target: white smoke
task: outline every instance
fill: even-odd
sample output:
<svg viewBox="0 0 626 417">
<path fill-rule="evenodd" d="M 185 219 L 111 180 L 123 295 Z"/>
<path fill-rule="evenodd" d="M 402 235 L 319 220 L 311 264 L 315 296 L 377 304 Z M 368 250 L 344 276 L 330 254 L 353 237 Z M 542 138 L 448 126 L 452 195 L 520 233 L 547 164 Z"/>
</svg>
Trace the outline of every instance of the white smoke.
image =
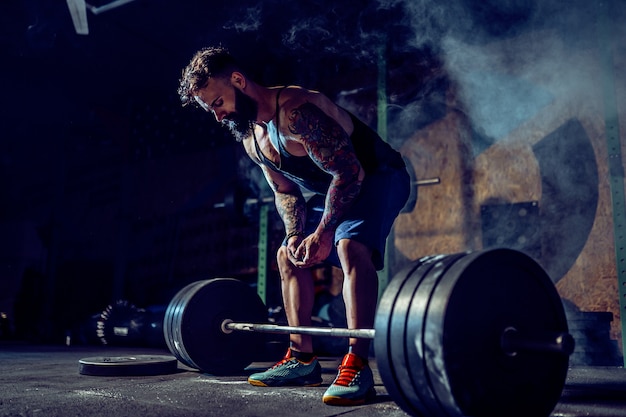
<svg viewBox="0 0 626 417">
<path fill-rule="evenodd" d="M 623 26 L 619 21 L 619 16 L 623 16 L 623 3 L 613 2 L 607 16 L 595 3 L 578 0 L 564 3 L 557 0 L 533 1 L 504 0 L 499 2 L 466 0 L 443 2 L 428 0 L 415 1 L 379 0 L 380 7 L 396 7 L 401 3 L 407 13 L 407 21 L 414 30 L 409 46 L 420 49 L 427 46 L 439 49 L 447 73 L 458 87 L 462 103 L 476 130 L 494 140 L 501 138 L 526 121 L 531 119 L 557 98 L 560 102 L 585 103 L 598 94 L 602 77 L 597 50 L 599 43 L 608 41 L 598 31 L 609 22 L 616 32 L 610 34 L 608 40 L 614 40 L 613 52 L 624 52 Z"/>
<path fill-rule="evenodd" d="M 262 3 L 258 3 L 252 6 L 241 9 L 241 13 L 236 14 L 238 18 L 227 21 L 223 26 L 224 29 L 229 30 L 234 30 L 239 33 L 244 32 L 254 32 L 261 29 L 263 21 L 262 15 L 263 9 Z"/>
</svg>

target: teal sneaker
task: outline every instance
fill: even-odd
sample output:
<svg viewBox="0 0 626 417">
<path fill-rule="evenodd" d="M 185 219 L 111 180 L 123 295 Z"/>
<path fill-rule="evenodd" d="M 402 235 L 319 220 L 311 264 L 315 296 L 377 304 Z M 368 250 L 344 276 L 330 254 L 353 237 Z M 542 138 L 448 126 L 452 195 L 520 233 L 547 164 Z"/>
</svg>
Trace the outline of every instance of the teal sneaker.
<svg viewBox="0 0 626 417">
<path fill-rule="evenodd" d="M 323 395 L 323 402 L 328 405 L 349 406 L 360 405 L 373 399 L 376 395 L 374 384 L 373 375 L 370 367 L 359 357 L 349 352 L 343 359 L 342 363 L 339 367 L 339 372 L 336 378 Z"/>
<path fill-rule="evenodd" d="M 272 387 L 285 386 L 320 386 L 322 381 L 321 367 L 316 357 L 306 364 L 293 356 L 290 348 L 284 358 L 269 369 L 267 371 L 250 375 L 248 381 L 251 385 L 258 386 Z"/>
</svg>

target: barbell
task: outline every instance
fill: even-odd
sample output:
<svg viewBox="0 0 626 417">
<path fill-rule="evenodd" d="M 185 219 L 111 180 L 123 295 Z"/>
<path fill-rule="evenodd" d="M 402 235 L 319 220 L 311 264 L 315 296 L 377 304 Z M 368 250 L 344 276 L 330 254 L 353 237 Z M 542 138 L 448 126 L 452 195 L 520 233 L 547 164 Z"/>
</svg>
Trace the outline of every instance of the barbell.
<svg viewBox="0 0 626 417">
<path fill-rule="evenodd" d="M 550 351 L 558 353 L 572 354 L 574 338 L 568 333 L 553 332 L 536 335 L 521 335 L 515 327 L 509 327 L 503 330 L 501 337 L 501 349 L 508 355 L 515 356 L 521 351 Z M 224 333 L 228 334 L 234 331 L 245 331 L 278 334 L 297 334 L 328 337 L 337 337 L 371 339 L 375 339 L 375 329 L 356 329 L 311 327 L 303 326 L 289 326 L 272 324 L 252 323 L 236 323 L 229 319 L 222 321 L 221 329 Z"/>
<path fill-rule="evenodd" d="M 218 278 L 189 284 L 175 295 L 165 312 L 164 333 L 167 345 L 174 356 L 186 365 L 211 374 L 231 374 L 240 372 L 254 360 L 255 353 L 263 350 L 263 333 L 296 333 L 323 336 L 352 337 L 373 339 L 378 370 L 387 392 L 402 409 L 413 416 L 481 416 L 548 416 L 558 401 L 563 389 L 574 342 L 569 332 L 562 302 L 549 276 L 531 257 L 511 249 L 491 249 L 482 251 L 425 257 L 404 268 L 389 282 L 379 302 L 374 329 L 348 329 L 282 326 L 266 323 L 266 309 L 258 296 L 248 285 L 230 278 Z"/>
<path fill-rule="evenodd" d="M 274 196 L 260 197 L 251 197 L 247 195 L 246 188 L 238 186 L 234 186 L 225 196 L 223 201 L 219 202 L 213 204 L 213 208 L 224 209 L 236 214 L 242 216 L 245 208 L 259 205 L 272 203 L 274 200 Z M 440 184 L 441 181 L 439 177 L 430 178 L 417 180 L 412 178 L 410 194 L 407 202 L 401 212 L 406 213 L 413 211 L 417 202 L 418 194 L 418 187 Z M 307 200 L 316 194 L 309 191 L 303 191 L 303 195 Z"/>
</svg>

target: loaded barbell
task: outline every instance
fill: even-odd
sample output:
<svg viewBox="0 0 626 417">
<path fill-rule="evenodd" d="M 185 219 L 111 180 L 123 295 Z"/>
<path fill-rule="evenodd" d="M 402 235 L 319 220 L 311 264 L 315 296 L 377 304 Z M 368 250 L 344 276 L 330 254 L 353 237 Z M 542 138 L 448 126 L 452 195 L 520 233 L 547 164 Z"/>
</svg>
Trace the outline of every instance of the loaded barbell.
<svg viewBox="0 0 626 417">
<path fill-rule="evenodd" d="M 533 335 L 523 335 L 514 327 L 508 327 L 502 331 L 500 343 L 502 351 L 508 355 L 515 356 L 521 351 L 528 351 L 553 352 L 567 354 L 572 354 L 574 345 L 574 339 L 569 333 L 559 332 L 551 332 Z M 292 326 L 257 323 L 236 323 L 229 319 L 222 321 L 221 329 L 224 333 L 228 334 L 234 331 L 243 331 L 280 334 L 299 334 L 317 336 L 375 339 L 375 329 L 352 329 L 325 327 Z"/>
<path fill-rule="evenodd" d="M 254 291 L 244 283 L 230 278 L 219 278 L 190 284 L 177 293 L 167 308 L 164 321 L 164 335 L 170 351 L 184 364 L 210 374 L 229 374 L 240 372 L 254 360 L 254 352 L 262 349 L 262 333 L 290 333 L 374 339 L 375 356 L 381 378 L 389 394 L 404 411 L 415 416 L 548 416 L 560 398 L 574 344 L 568 329 L 562 302 L 550 278 L 531 257 L 510 249 L 492 249 L 483 251 L 425 257 L 404 268 L 390 281 L 379 302 L 374 329 L 345 329 L 283 326 L 264 324 L 265 307 Z"/>
</svg>

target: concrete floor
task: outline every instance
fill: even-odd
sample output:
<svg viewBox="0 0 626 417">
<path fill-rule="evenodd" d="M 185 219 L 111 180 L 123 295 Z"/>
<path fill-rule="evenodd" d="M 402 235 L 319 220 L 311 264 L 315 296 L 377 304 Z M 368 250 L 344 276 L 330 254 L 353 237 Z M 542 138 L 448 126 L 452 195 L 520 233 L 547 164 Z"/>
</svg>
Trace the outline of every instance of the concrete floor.
<svg viewBox="0 0 626 417">
<path fill-rule="evenodd" d="M 152 376 L 92 376 L 79 374 L 79 362 L 81 358 L 100 356 L 169 355 L 166 350 L 80 346 L 76 347 L 50 346 L 39 346 L 13 342 L 0 343 L 0 416 L 222 416 L 252 417 L 257 416 L 312 416 L 381 416 L 394 417 L 406 416 L 386 392 L 373 361 L 378 397 L 374 403 L 358 407 L 333 407 L 324 405 L 321 401 L 322 394 L 335 375 L 338 358 L 323 358 L 324 382 L 321 387 L 305 388 L 262 388 L 249 386 L 244 375 L 221 377 L 204 374 L 179 364 L 176 373 Z M 621 367 L 583 367 L 570 369 L 562 398 L 550 416 L 557 417 L 584 416 L 603 417 L 626 416 L 626 371 Z M 267 368 L 271 363 L 254 362 L 245 372 L 252 372 Z"/>
</svg>

